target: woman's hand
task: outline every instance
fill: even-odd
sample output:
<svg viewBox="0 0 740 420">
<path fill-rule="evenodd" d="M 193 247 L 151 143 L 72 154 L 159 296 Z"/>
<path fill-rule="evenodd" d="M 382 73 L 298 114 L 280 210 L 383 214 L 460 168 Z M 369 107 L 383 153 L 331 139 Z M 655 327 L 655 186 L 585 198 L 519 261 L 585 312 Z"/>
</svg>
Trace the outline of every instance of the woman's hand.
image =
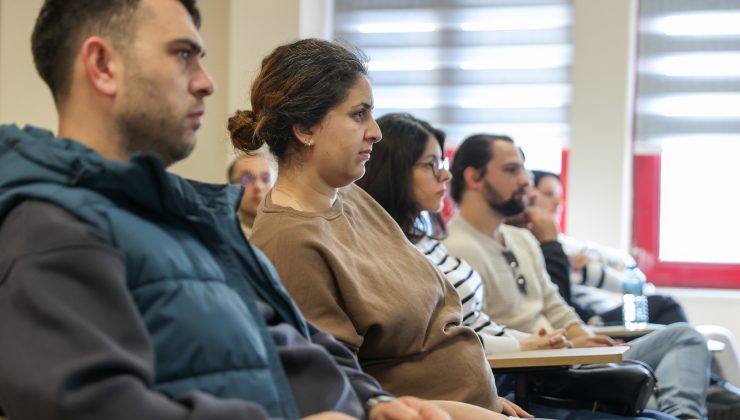
<svg viewBox="0 0 740 420">
<path fill-rule="evenodd" d="M 396 399 L 392 401 L 380 404 L 374 407 L 368 415 L 369 420 L 450 420 L 451 418 L 447 413 L 438 406 L 432 402 L 419 399 L 414 397 L 404 396 Z"/>
<path fill-rule="evenodd" d="M 558 329 L 548 334 L 544 328 L 541 328 L 537 335 L 532 335 L 520 341 L 520 346 L 523 351 L 546 349 L 568 348 L 573 347 L 572 343 L 568 340 L 564 329 Z"/>
</svg>

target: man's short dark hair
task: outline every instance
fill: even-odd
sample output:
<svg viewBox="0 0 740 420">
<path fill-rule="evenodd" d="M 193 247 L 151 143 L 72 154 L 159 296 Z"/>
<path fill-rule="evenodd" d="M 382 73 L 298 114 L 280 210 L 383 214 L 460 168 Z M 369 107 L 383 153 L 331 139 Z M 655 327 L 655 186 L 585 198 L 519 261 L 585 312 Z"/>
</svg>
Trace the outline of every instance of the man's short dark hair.
<svg viewBox="0 0 740 420">
<path fill-rule="evenodd" d="M 533 179 L 534 187 L 538 187 L 540 183 L 543 179 L 547 177 L 551 177 L 555 178 L 559 182 L 561 182 L 560 176 L 557 174 L 552 172 L 541 170 L 532 170 Z"/>
<path fill-rule="evenodd" d="M 488 134 L 476 134 L 465 139 L 455 152 L 454 158 L 450 170 L 452 177 L 450 184 L 450 195 L 455 203 L 459 204 L 466 187 L 463 173 L 467 167 L 473 167 L 480 171 L 480 177 L 485 176 L 488 163 L 494 158 L 493 143 L 499 140 L 507 141 L 513 144 L 513 140 L 509 137 L 504 135 Z"/>
<path fill-rule="evenodd" d="M 31 40 L 34 60 L 38 73 L 50 88 L 57 104 L 69 94 L 74 59 L 83 41 L 89 36 L 96 35 L 108 37 L 117 48 L 123 48 L 130 43 L 133 32 L 133 16 L 141 0 L 45 0 L 36 21 Z M 194 0 L 179 0 L 191 16 L 196 27 L 200 27 L 200 14 Z"/>
</svg>

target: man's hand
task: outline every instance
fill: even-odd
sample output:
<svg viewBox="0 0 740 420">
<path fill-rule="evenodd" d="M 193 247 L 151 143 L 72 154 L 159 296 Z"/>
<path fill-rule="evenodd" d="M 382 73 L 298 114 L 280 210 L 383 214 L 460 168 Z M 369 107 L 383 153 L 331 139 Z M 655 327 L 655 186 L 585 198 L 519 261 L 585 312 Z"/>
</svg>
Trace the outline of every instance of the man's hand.
<svg viewBox="0 0 740 420">
<path fill-rule="evenodd" d="M 532 418 L 535 417 L 520 407 L 516 404 L 504 398 L 498 397 L 501 399 L 503 406 L 502 414 L 509 416 L 523 418 Z"/>
<path fill-rule="evenodd" d="M 548 334 L 544 328 L 541 328 L 537 335 L 532 335 L 521 341 L 520 342 L 521 349 L 524 351 L 544 349 L 552 349 L 572 347 L 572 343 L 568 341 L 564 329 L 558 329 Z"/>
<path fill-rule="evenodd" d="M 583 335 L 572 339 L 571 341 L 575 347 L 579 348 L 596 347 L 608 347 L 616 345 L 615 341 L 608 336 L 598 335 L 591 336 L 587 335 Z"/>
<path fill-rule="evenodd" d="M 572 270 L 576 272 L 582 270 L 590 262 L 591 258 L 588 254 L 584 253 L 575 253 L 577 254 L 570 255 L 569 258 Z"/>
<path fill-rule="evenodd" d="M 607 347 L 616 345 L 615 341 L 610 338 L 610 337 L 602 335 L 595 335 L 586 329 L 579 323 L 574 323 L 567 328 L 566 331 L 567 335 L 575 347 L 581 348 L 592 347 Z"/>
<path fill-rule="evenodd" d="M 558 236 L 558 228 L 554 217 L 549 213 L 543 209 L 536 207 L 527 207 L 524 212 L 528 221 L 526 227 L 533 233 L 537 240 L 541 243 L 545 242 L 556 241 Z"/>
<path fill-rule="evenodd" d="M 389 402 L 383 403 L 376 406 L 371 410 L 368 416 L 369 420 L 449 420 L 452 418 L 439 407 L 431 402 L 408 396 L 404 396 Z"/>
</svg>

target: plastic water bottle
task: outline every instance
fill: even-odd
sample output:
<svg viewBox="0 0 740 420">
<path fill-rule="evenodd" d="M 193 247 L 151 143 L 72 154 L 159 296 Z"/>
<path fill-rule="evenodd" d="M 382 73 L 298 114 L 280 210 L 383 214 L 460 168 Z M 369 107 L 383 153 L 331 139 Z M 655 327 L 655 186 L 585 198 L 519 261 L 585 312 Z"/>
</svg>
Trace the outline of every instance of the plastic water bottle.
<svg viewBox="0 0 740 420">
<path fill-rule="evenodd" d="M 623 298 L 623 322 L 628 329 L 641 329 L 646 327 L 649 319 L 647 298 L 643 293 L 643 286 L 647 277 L 635 266 L 628 267 L 628 277 L 624 282 L 623 288 L 624 293 Z"/>
</svg>

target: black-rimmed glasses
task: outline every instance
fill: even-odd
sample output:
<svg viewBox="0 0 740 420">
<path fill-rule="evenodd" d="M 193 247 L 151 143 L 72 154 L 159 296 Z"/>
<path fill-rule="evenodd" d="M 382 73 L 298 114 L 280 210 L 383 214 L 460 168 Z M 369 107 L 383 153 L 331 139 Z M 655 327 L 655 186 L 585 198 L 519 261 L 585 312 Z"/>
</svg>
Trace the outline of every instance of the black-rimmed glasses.
<svg viewBox="0 0 740 420">
<path fill-rule="evenodd" d="M 518 261 L 515 255 L 509 250 L 503 250 L 502 253 L 514 276 L 518 288 L 521 293 L 527 294 L 528 289 L 527 285 L 527 281 L 523 274 L 521 273 Z"/>
<path fill-rule="evenodd" d="M 440 179 L 442 175 L 442 170 L 449 171 L 449 158 L 445 157 L 441 159 L 437 159 L 427 162 L 423 162 L 414 164 L 414 166 L 431 169 L 433 175 L 436 179 Z"/>
</svg>

